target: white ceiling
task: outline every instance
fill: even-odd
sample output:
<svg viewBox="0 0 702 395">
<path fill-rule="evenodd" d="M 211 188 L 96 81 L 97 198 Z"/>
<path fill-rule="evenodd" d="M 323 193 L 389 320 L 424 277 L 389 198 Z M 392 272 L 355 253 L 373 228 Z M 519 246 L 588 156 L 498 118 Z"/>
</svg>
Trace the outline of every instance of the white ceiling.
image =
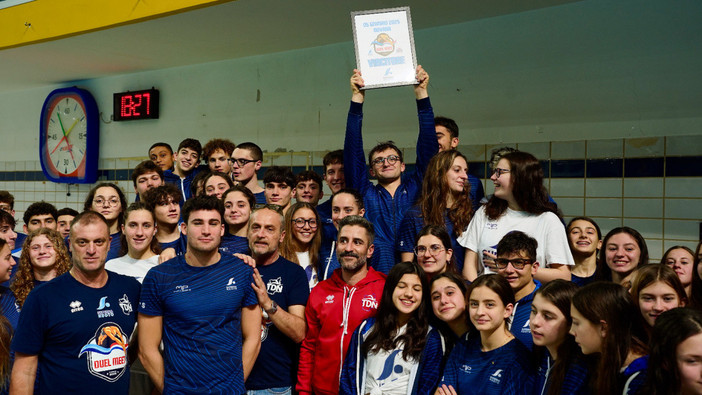
<svg viewBox="0 0 702 395">
<path fill-rule="evenodd" d="M 156 19 L 48 42 L 8 49 L 0 51 L 0 92 L 30 89 L 35 87 L 142 71 L 167 68 L 298 49 L 350 41 L 351 37 L 350 11 L 393 7 L 410 5 L 414 30 L 522 12 L 545 7 L 575 2 L 577 0 L 434 0 L 394 0 L 381 2 L 368 0 L 343 1 L 339 0 L 239 0 Z"/>
</svg>

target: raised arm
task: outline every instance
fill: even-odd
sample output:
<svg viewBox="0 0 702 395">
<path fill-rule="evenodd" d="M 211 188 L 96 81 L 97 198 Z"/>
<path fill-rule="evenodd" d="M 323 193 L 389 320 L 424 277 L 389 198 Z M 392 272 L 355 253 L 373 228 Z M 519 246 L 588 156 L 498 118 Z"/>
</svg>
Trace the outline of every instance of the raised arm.
<svg viewBox="0 0 702 395">
<path fill-rule="evenodd" d="M 436 133 L 434 121 L 434 115 L 427 89 L 429 80 L 429 75 L 419 64 L 417 67 L 417 79 L 419 83 L 415 85 L 414 90 L 417 101 L 417 109 L 419 121 L 419 133 L 416 150 L 416 174 L 420 181 L 423 177 L 429 162 L 433 156 L 437 153 L 439 148 Z"/>
<path fill-rule="evenodd" d="M 38 356 L 19 353 L 15 353 L 15 359 L 11 374 L 10 389 L 10 394 L 15 395 L 33 394 L 38 362 Z"/>
<path fill-rule="evenodd" d="M 371 185 L 368 172 L 366 166 L 363 148 L 362 131 L 363 105 L 365 93 L 362 89 L 364 83 L 360 71 L 354 70 L 350 83 L 352 95 L 347 121 L 344 145 L 344 167 L 346 186 L 352 188 L 356 189 L 363 195 Z"/>
<path fill-rule="evenodd" d="M 165 371 L 163 358 L 158 349 L 162 339 L 163 321 L 163 316 L 152 316 L 139 313 L 138 318 L 139 358 L 146 370 L 149 376 L 159 392 L 163 392 Z"/>
</svg>

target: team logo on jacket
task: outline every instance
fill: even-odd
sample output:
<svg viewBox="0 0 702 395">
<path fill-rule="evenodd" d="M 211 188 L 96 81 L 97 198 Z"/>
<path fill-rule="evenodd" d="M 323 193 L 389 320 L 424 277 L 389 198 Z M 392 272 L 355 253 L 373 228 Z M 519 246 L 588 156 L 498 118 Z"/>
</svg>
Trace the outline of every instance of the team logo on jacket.
<svg viewBox="0 0 702 395">
<path fill-rule="evenodd" d="M 325 304 L 329 304 L 334 303 L 334 295 L 328 295 L 326 298 Z"/>
<path fill-rule="evenodd" d="M 80 351 L 79 358 L 86 354 L 88 370 L 91 374 L 104 380 L 110 382 L 115 382 L 122 376 L 127 367 L 128 336 L 122 330 L 118 324 L 111 322 L 100 326 L 95 335 Z"/>
<path fill-rule="evenodd" d="M 361 299 L 362 310 L 367 311 L 376 310 L 378 307 L 378 302 L 374 295 L 368 295 Z"/>
</svg>

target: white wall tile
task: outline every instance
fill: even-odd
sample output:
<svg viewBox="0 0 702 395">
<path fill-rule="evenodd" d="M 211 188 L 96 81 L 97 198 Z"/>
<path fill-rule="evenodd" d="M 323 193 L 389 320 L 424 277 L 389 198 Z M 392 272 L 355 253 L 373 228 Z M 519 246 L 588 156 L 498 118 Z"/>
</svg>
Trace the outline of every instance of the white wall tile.
<svg viewBox="0 0 702 395">
<path fill-rule="evenodd" d="M 671 247 L 680 245 L 685 246 L 689 248 L 694 252 L 697 246 L 697 242 L 691 241 L 669 240 L 664 240 L 663 247 L 663 252 L 667 251 Z M 661 258 L 662 256 L 664 254 L 661 254 Z"/>
<path fill-rule="evenodd" d="M 624 217 L 662 218 L 663 214 L 663 203 L 662 199 L 631 199 L 627 198 L 623 200 Z"/>
<path fill-rule="evenodd" d="M 19 162 L 15 162 L 15 170 L 18 171 L 25 171 L 25 162 L 23 161 L 17 161 Z"/>
<path fill-rule="evenodd" d="M 646 239 L 646 244 L 648 249 L 649 255 L 649 263 L 659 263 L 662 257 L 664 251 L 663 244 L 663 239 Z"/>
<path fill-rule="evenodd" d="M 665 218 L 672 219 L 695 219 L 700 220 L 702 217 L 702 199 L 665 199 Z"/>
<path fill-rule="evenodd" d="M 551 149 L 551 159 L 582 159 L 586 158 L 585 141 L 570 141 L 568 142 L 552 142 Z"/>
<path fill-rule="evenodd" d="M 672 136 L 666 137 L 666 155 L 671 156 L 677 156 L 700 155 L 700 147 L 702 147 L 702 135 L 694 135 L 690 136 Z"/>
<path fill-rule="evenodd" d="M 622 178 L 603 178 L 601 179 L 586 179 L 586 187 L 585 191 L 586 197 L 622 197 L 622 185 L 623 181 Z"/>
<path fill-rule="evenodd" d="M 700 220 L 672 220 L 666 219 L 664 222 L 665 230 L 664 237 L 667 239 L 696 241 L 699 240 L 700 226 Z"/>
<path fill-rule="evenodd" d="M 665 193 L 666 197 L 693 197 L 702 198 L 702 177 L 669 177 L 665 179 Z"/>
<path fill-rule="evenodd" d="M 624 197 L 663 197 L 663 178 L 624 178 Z"/>
<path fill-rule="evenodd" d="M 550 143 L 546 142 L 539 142 L 535 143 L 518 143 L 517 148 L 521 151 L 530 153 L 540 160 L 544 160 L 549 159 L 550 155 Z"/>
<path fill-rule="evenodd" d="M 584 187 L 585 183 L 584 179 L 572 178 L 555 178 L 550 180 L 550 195 L 553 197 L 563 196 L 576 197 L 582 197 L 584 193 Z"/>
<path fill-rule="evenodd" d="M 622 217 L 622 199 L 596 198 L 586 198 L 586 208 L 585 215 L 590 216 L 615 217 Z"/>
<path fill-rule="evenodd" d="M 620 158 L 623 154 L 623 139 L 612 139 L 610 140 L 591 140 L 587 141 L 587 159 L 602 158 Z"/>
<path fill-rule="evenodd" d="M 647 240 L 656 238 L 660 239 L 662 234 L 663 228 L 663 220 L 643 219 L 637 219 L 625 218 L 623 222 L 624 226 L 628 226 L 637 230 Z"/>
<path fill-rule="evenodd" d="M 603 235 L 603 237 L 611 230 L 618 227 L 621 227 L 623 222 L 621 218 L 606 218 L 589 216 L 594 220 L 595 220 L 600 227 Z"/>
<path fill-rule="evenodd" d="M 584 198 L 557 198 L 555 200 L 557 204 L 559 209 L 563 212 L 564 216 L 580 216 L 584 215 Z"/>
<path fill-rule="evenodd" d="M 664 137 L 648 137 L 646 138 L 642 138 L 626 139 L 625 144 L 625 158 L 642 157 L 656 157 L 664 155 Z"/>
<path fill-rule="evenodd" d="M 458 151 L 464 154 L 467 158 L 469 162 L 475 162 L 477 161 L 484 162 L 487 160 L 485 151 L 486 151 L 485 145 L 460 145 L 457 147 Z M 321 163 L 321 159 L 317 162 Z"/>
</svg>

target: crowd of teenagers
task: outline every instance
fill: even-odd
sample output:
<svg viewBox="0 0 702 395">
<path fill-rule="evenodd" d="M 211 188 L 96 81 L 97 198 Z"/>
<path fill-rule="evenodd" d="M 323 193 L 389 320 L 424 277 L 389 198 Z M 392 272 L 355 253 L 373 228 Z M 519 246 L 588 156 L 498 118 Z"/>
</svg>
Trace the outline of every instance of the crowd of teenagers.
<svg viewBox="0 0 702 395">
<path fill-rule="evenodd" d="M 213 139 L 202 145 L 195 137 L 182 140 L 175 151 L 162 141 L 148 148 L 149 158 L 131 172 L 137 201 L 129 203 L 119 186 L 103 181 L 90 189 L 81 212 L 38 201 L 24 211 L 22 233 L 15 233 L 14 198 L 8 191 L 0 191 L 0 373 L 3 393 L 83 393 L 122 394 L 182 393 L 315 394 L 702 394 L 702 252 L 681 245 L 668 248 L 660 262 L 650 262 L 646 241 L 637 230 L 623 225 L 604 234 L 593 219 L 579 216 L 567 222 L 543 185 L 543 167 L 535 156 L 509 147 L 494 149 L 489 165 L 494 194 L 485 197 L 482 181 L 468 173 L 468 158 L 458 151 L 458 125 L 449 118 L 434 116 L 427 89 L 430 75 L 419 65 L 415 92 L 419 129 L 414 169 L 406 171 L 402 151 L 391 140 L 375 145 L 365 159 L 362 124 L 365 94 L 362 76 L 356 69 L 350 79 L 351 99 L 343 148 L 324 155 L 322 176 L 309 169 L 294 175 L 289 167 L 269 166 L 258 179 L 264 154 L 256 143 Z M 332 195 L 322 203 L 325 182 Z"/>
</svg>

